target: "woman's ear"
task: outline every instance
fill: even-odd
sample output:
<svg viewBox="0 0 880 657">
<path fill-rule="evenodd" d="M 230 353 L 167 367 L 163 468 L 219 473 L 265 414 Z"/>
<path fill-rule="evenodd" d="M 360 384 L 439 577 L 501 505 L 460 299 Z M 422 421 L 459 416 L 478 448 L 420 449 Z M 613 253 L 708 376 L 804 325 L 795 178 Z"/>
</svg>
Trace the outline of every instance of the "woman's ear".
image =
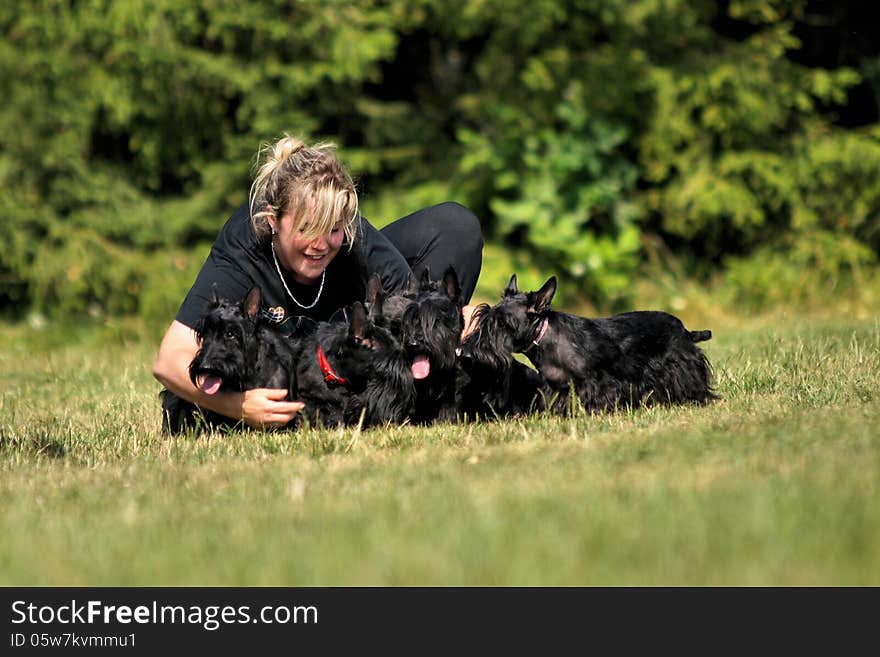
<svg viewBox="0 0 880 657">
<path fill-rule="evenodd" d="M 274 210 L 271 205 L 267 204 L 266 207 L 266 212 L 269 213 L 268 222 L 270 229 L 271 235 L 273 236 L 277 234 L 277 227 L 276 222 L 277 220 L 275 216 Z"/>
</svg>

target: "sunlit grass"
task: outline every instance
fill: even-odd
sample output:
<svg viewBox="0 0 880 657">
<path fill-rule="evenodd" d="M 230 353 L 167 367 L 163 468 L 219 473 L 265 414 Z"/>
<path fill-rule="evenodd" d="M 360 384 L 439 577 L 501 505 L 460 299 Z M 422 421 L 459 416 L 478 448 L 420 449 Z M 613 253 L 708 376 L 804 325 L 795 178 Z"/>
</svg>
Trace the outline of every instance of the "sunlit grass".
<svg viewBox="0 0 880 657">
<path fill-rule="evenodd" d="M 732 331 L 713 327 L 716 337 L 706 345 L 722 400 L 707 407 L 651 408 L 606 415 L 565 418 L 538 416 L 498 423 L 288 432 L 249 432 L 168 439 L 159 433 L 158 386 L 148 373 L 157 342 L 133 326 L 31 329 L 22 325 L 0 327 L 0 536 L 0 583 L 42 585 L 472 585 L 877 585 L 880 581 L 880 408 L 880 328 L 874 320 L 743 322 Z"/>
</svg>

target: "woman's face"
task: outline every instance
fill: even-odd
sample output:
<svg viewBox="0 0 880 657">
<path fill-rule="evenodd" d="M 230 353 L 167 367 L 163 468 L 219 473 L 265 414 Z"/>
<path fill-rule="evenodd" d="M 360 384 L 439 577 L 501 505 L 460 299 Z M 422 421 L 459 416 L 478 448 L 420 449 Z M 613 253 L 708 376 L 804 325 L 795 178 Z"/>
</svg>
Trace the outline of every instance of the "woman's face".
<svg viewBox="0 0 880 657">
<path fill-rule="evenodd" d="M 305 237 L 302 230 L 289 214 L 285 214 L 275 225 L 278 232 L 274 243 L 277 257 L 284 268 L 293 273 L 295 281 L 302 284 L 311 284 L 316 282 L 341 248 L 344 238 L 344 233 L 342 220 L 336 223 L 330 233 L 313 238 Z"/>
</svg>

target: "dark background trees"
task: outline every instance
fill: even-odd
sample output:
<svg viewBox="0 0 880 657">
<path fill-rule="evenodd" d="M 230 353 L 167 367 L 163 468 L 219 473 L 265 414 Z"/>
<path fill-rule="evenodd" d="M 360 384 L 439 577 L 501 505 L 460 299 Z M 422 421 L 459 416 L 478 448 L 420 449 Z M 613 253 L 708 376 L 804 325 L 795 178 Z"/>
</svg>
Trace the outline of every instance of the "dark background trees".
<svg viewBox="0 0 880 657">
<path fill-rule="evenodd" d="M 135 313 L 168 321 L 223 221 L 246 197 L 253 158 L 260 144 L 290 131 L 309 139 L 332 139 L 359 182 L 365 215 L 378 224 L 448 197 L 466 203 L 480 215 L 490 246 L 505 257 L 488 260 L 484 278 L 491 294 L 513 267 L 561 275 L 569 299 L 580 296 L 602 307 L 624 306 L 632 300 L 632 284 L 657 258 L 702 281 L 721 275 L 737 300 L 752 307 L 863 283 L 880 250 L 880 136 L 877 93 L 880 88 L 880 29 L 868 14 L 867 3 L 757 0 L 430 0 L 259 2 L 157 0 L 7 1 L 0 8 L 0 190 L 0 309 L 13 316 L 30 307 L 50 314 Z"/>
</svg>

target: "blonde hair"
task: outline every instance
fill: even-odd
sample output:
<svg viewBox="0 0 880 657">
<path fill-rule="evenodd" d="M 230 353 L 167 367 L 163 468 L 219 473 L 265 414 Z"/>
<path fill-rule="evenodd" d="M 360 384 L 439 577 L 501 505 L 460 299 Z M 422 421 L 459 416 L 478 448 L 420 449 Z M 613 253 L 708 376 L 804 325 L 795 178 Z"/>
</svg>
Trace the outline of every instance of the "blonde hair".
<svg viewBox="0 0 880 657">
<path fill-rule="evenodd" d="M 343 228 L 350 250 L 357 232 L 358 198 L 353 181 L 334 153 L 335 145 L 331 143 L 318 143 L 309 147 L 300 139 L 286 134 L 273 144 L 264 144 L 257 155 L 256 174 L 250 190 L 249 203 L 251 220 L 258 239 L 264 239 L 270 235 L 269 217 L 279 221 L 283 215 L 289 213 L 308 239 L 329 234 L 339 221 L 343 221 Z"/>
</svg>

